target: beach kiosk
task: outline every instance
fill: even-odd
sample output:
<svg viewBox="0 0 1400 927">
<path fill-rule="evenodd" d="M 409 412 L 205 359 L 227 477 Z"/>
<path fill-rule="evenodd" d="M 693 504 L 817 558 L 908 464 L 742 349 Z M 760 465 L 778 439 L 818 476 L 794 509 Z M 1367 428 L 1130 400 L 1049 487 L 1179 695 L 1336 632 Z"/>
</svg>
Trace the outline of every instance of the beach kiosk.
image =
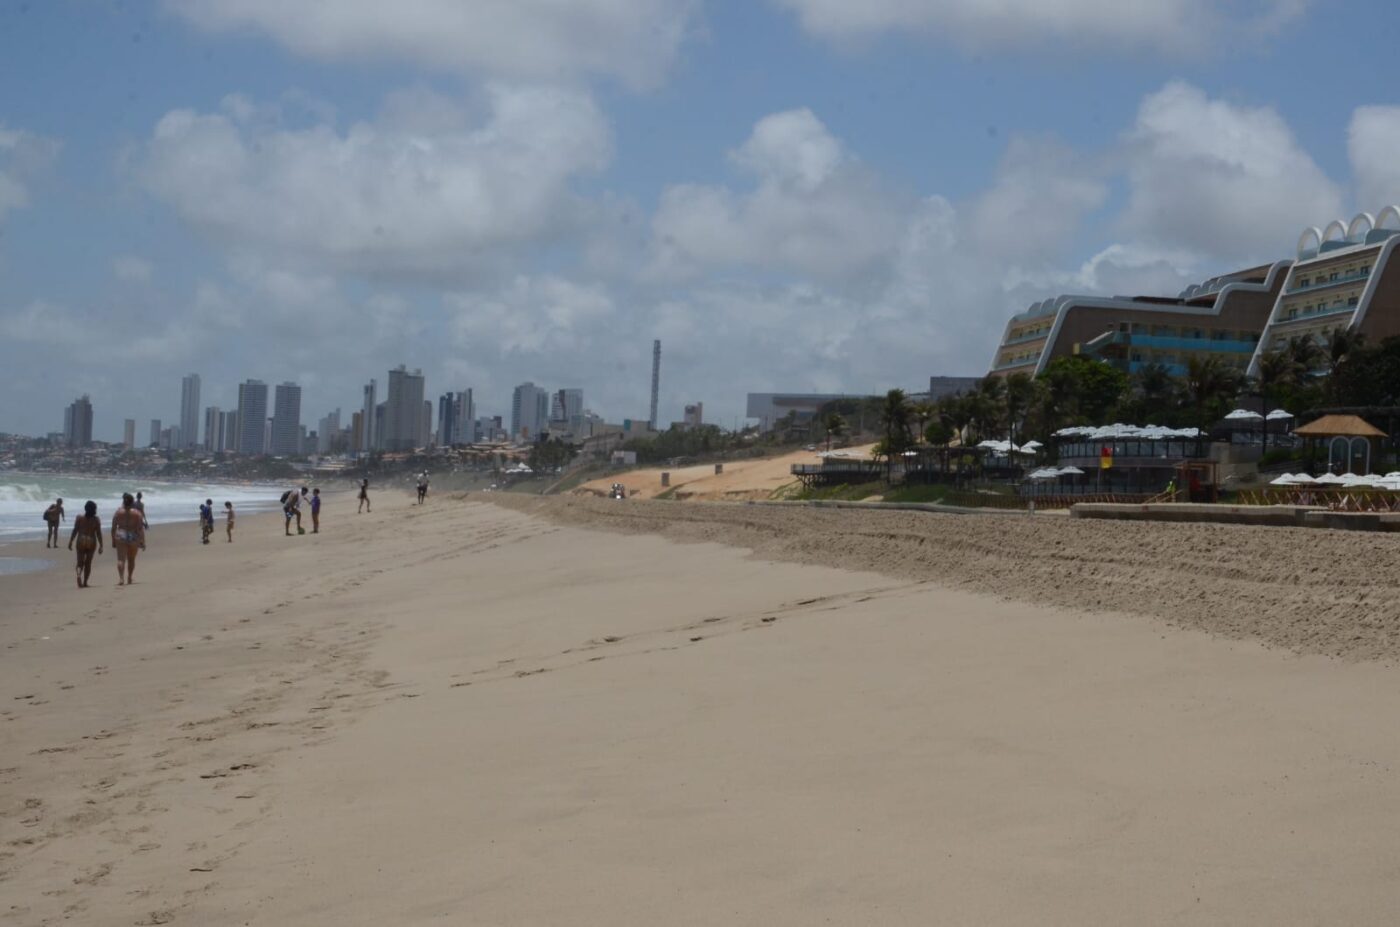
<svg viewBox="0 0 1400 927">
<path fill-rule="evenodd" d="M 1323 439 L 1328 440 L 1328 472 L 1336 474 L 1351 473 L 1370 474 L 1373 439 L 1387 437 L 1386 433 L 1356 415 L 1329 414 L 1321 417 L 1312 422 L 1294 429 L 1294 435 L 1307 438 L 1311 442 Z M 1358 456 L 1362 461 L 1360 470 L 1355 469 Z"/>
</svg>

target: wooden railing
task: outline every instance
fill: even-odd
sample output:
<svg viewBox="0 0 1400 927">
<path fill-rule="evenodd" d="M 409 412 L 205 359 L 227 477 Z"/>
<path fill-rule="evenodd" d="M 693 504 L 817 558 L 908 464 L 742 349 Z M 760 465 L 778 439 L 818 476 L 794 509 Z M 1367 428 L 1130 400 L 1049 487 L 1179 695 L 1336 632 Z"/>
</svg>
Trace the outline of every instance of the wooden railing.
<svg viewBox="0 0 1400 927">
<path fill-rule="evenodd" d="M 1240 490 L 1236 502 L 1242 505 L 1287 505 L 1319 507 L 1334 511 L 1355 512 L 1400 512 L 1400 492 L 1365 488 L 1335 488 L 1325 489 L 1302 487 L 1273 487 L 1251 490 Z"/>
</svg>

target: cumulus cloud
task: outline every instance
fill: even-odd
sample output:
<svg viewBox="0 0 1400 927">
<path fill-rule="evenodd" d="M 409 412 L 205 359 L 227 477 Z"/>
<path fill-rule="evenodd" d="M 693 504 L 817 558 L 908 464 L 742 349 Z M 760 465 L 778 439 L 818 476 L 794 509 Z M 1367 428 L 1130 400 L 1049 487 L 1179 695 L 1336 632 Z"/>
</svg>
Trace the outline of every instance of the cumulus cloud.
<svg viewBox="0 0 1400 927">
<path fill-rule="evenodd" d="M 692 24 L 697 0 L 395 0 L 339 0 L 335 3 L 274 0 L 166 0 L 167 7 L 199 28 L 209 31 L 250 31 L 265 34 L 296 53 L 325 60 L 378 60 L 401 61 L 442 71 L 531 79 L 559 80 L 581 75 L 605 75 L 638 87 L 654 84 L 667 70 Z"/>
<path fill-rule="evenodd" d="M 1067 234 L 1078 227 L 1083 217 L 1103 206 L 1109 190 L 1101 169 L 1063 143 L 1050 139 L 1013 138 L 1000 164 L 992 187 L 976 199 L 969 214 L 970 232 L 980 247 L 1023 259 L 1041 260 L 1062 256 L 1071 243 Z"/>
<path fill-rule="evenodd" d="M 1354 111 L 1348 130 L 1348 151 L 1354 175 L 1360 208 L 1374 213 L 1386 205 L 1400 203 L 1400 161 L 1395 154 L 1400 151 L 1400 106 L 1361 106 Z"/>
<path fill-rule="evenodd" d="M 1097 47 L 1123 53 L 1144 49 L 1180 53 L 1221 46 L 1231 35 L 1269 33 L 1298 18 L 1307 5 L 1306 0 L 1256 0 L 1224 6 L 1209 0 L 1001 0 L 860 0 L 774 0 L 778 5 L 795 13 L 806 31 L 831 41 L 846 42 L 890 34 L 917 33 L 977 49 L 1014 46 Z"/>
<path fill-rule="evenodd" d="M 0 123 L 0 223 L 8 212 L 28 206 L 30 202 L 30 186 L 35 178 L 50 166 L 60 147 L 56 140 L 22 130 L 7 128 L 4 123 Z"/>
<path fill-rule="evenodd" d="M 230 248 L 304 262 L 307 266 L 369 276 L 457 275 L 496 255 L 553 238 L 576 222 L 577 203 L 570 184 L 604 167 L 611 155 L 611 130 L 589 95 L 574 90 L 492 84 L 483 97 L 484 116 L 474 118 L 469 108 L 451 99 L 424 92 L 391 97 L 379 119 L 355 123 L 342 131 L 332 124 L 289 125 L 240 98 L 231 99 L 223 112 L 172 111 L 160 119 L 145 147 L 138 171 L 146 188 L 198 229 Z"/>
<path fill-rule="evenodd" d="M 1291 232 L 1342 213 L 1341 192 L 1298 143 L 1286 121 L 1272 108 L 1244 106 L 1213 98 L 1189 84 L 1174 82 L 1145 98 L 1125 139 L 1125 168 L 1131 191 L 1122 226 L 1147 242 L 1226 260 L 1250 260 L 1278 255 Z"/>
<path fill-rule="evenodd" d="M 756 124 L 749 138 L 730 154 L 730 159 L 754 184 L 744 192 L 718 185 L 676 184 L 664 190 L 651 226 L 657 267 L 662 272 L 694 273 L 707 268 L 733 266 L 789 271 L 829 278 L 856 275 L 885 260 L 896 246 L 900 220 L 897 202 L 870 171 L 858 162 L 809 109 L 801 109 L 767 115 Z"/>
</svg>

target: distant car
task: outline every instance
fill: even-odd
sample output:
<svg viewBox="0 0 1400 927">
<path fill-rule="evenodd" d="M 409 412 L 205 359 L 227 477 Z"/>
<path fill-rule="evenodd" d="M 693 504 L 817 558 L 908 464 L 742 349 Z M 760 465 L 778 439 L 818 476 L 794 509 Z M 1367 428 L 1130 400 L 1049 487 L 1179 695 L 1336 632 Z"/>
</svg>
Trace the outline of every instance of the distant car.
<svg viewBox="0 0 1400 927">
<path fill-rule="evenodd" d="M 810 444 L 805 447 L 805 451 L 811 452 L 815 452 L 817 449 L 816 445 Z"/>
</svg>

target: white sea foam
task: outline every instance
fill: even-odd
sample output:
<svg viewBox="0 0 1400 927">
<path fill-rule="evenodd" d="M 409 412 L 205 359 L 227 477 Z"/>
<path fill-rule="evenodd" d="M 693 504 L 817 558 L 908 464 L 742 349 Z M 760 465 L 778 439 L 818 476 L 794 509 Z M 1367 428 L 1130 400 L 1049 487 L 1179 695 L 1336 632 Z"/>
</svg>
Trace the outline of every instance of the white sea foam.
<svg viewBox="0 0 1400 927">
<path fill-rule="evenodd" d="M 57 498 L 63 498 L 67 519 L 61 527 L 63 532 L 70 530 L 73 518 L 82 513 L 84 503 L 89 500 L 96 502 L 105 528 L 119 505 L 123 492 L 143 492 L 147 521 L 153 525 L 198 519 L 198 506 L 208 499 L 213 499 L 217 516 L 221 518 L 225 501 L 230 501 L 239 513 L 277 509 L 284 486 L 159 482 L 25 474 L 2 474 L 0 478 L 0 541 L 44 536 L 45 527 L 42 517 L 44 510 Z"/>
</svg>

